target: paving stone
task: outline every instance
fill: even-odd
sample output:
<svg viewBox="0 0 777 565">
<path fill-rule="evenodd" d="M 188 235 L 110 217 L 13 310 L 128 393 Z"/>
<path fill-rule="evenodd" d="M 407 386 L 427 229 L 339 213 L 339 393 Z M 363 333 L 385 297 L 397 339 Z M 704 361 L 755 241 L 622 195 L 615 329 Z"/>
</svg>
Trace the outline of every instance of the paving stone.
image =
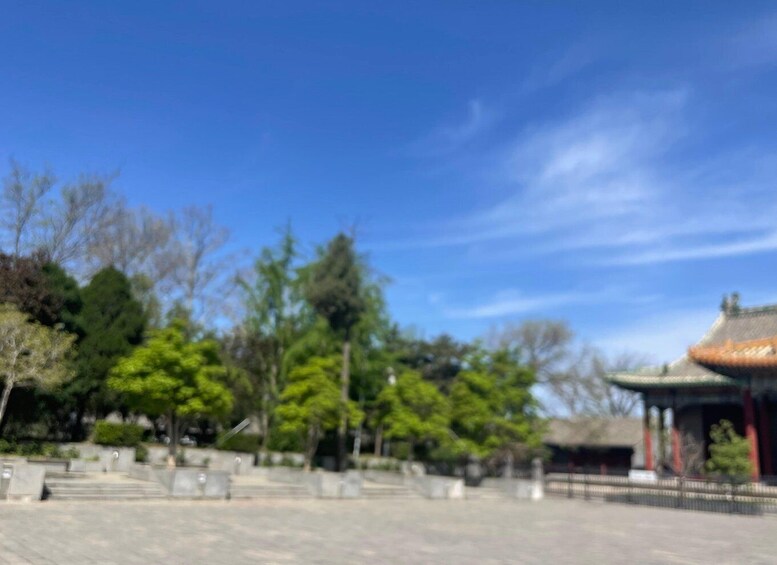
<svg viewBox="0 0 777 565">
<path fill-rule="evenodd" d="M 758 518 L 551 499 L 533 503 L 508 500 L 468 500 L 434 501 L 421 499 L 327 500 L 263 500 L 220 502 L 161 501 L 139 502 L 46 502 L 34 504 L 0 504 L 0 563 L 108 564 L 171 563 L 233 565 L 245 563 L 447 563 L 773 563 L 777 554 L 776 519 Z"/>
</svg>

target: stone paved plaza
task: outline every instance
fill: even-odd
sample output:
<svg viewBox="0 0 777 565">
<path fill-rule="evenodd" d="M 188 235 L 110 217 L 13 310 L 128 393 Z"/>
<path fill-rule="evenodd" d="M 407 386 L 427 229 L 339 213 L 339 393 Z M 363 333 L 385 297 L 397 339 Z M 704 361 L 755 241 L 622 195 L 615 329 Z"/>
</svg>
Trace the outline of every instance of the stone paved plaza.
<svg viewBox="0 0 777 565">
<path fill-rule="evenodd" d="M 0 563 L 115 564 L 137 564 L 350 563 L 746 563 L 774 563 L 777 558 L 777 521 L 773 519 L 710 514 L 553 499 L 534 504 L 499 500 L 459 501 L 398 500 L 374 501 L 298 501 L 79 503 L 0 504 Z"/>
</svg>

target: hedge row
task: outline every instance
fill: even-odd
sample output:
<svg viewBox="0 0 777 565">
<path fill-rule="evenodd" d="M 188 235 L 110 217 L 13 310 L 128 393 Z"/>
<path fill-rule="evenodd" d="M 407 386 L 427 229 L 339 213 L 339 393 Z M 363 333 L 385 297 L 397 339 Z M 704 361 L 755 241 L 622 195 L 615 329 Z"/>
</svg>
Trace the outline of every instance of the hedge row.
<svg viewBox="0 0 777 565">
<path fill-rule="evenodd" d="M 97 444 L 115 447 L 136 447 L 140 445 L 143 435 L 143 429 L 140 425 L 127 423 L 115 423 L 102 420 L 95 423 L 93 441 Z"/>
</svg>

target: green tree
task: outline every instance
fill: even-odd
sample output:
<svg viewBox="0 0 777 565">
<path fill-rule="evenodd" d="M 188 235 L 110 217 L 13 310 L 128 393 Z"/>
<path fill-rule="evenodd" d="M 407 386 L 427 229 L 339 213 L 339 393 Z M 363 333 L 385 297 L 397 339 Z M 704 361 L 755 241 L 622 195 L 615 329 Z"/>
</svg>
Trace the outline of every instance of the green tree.
<svg viewBox="0 0 777 565">
<path fill-rule="evenodd" d="M 385 437 L 391 439 L 401 439 L 410 443 L 409 458 L 413 459 L 416 445 L 422 442 L 446 442 L 449 438 L 450 408 L 447 398 L 432 384 L 423 380 L 419 372 L 407 370 L 399 376 L 394 385 L 386 386 L 377 397 L 378 414 L 377 421 L 383 426 Z"/>
<path fill-rule="evenodd" d="M 349 398 L 351 347 L 352 331 L 361 318 L 365 308 L 365 301 L 362 292 L 362 272 L 354 246 L 354 239 L 340 232 L 328 245 L 321 259 L 312 266 L 311 275 L 305 290 L 307 300 L 318 314 L 326 320 L 335 334 L 342 338 L 341 393 L 341 402 L 344 406 Z M 338 436 L 338 467 L 343 471 L 346 466 L 346 437 L 348 425 L 348 411 L 343 409 L 337 432 Z"/>
<path fill-rule="evenodd" d="M 304 364 L 293 368 L 289 374 L 288 383 L 281 396 L 281 402 L 277 409 L 277 413 L 280 420 L 280 432 L 296 435 L 304 447 L 305 469 L 309 470 L 320 439 L 326 431 L 338 426 L 344 409 L 348 411 L 350 420 L 358 423 L 363 416 L 354 403 L 349 401 L 344 407 L 341 401 L 338 380 L 339 360 L 335 357 L 313 357 Z"/>
<path fill-rule="evenodd" d="M 119 358 L 127 355 L 142 342 L 146 321 L 141 304 L 134 298 L 130 282 L 125 275 L 111 266 L 98 272 L 81 292 L 83 305 L 80 316 L 80 326 L 84 335 L 80 342 L 77 360 L 78 377 L 69 386 L 71 394 L 76 398 L 77 425 L 81 420 L 86 410 L 91 409 L 100 417 L 116 409 L 122 408 L 107 385 L 108 374 Z"/>
<path fill-rule="evenodd" d="M 710 435 L 711 443 L 709 447 L 710 457 L 706 463 L 706 468 L 709 473 L 737 481 L 746 480 L 752 473 L 753 469 L 750 457 L 750 446 L 747 439 L 737 434 L 732 423 L 724 419 L 711 427 Z"/>
<path fill-rule="evenodd" d="M 53 387 L 67 380 L 72 374 L 68 360 L 75 337 L 59 330 L 50 328 L 29 320 L 27 315 L 8 305 L 1 305 L 0 310 L 0 376 L 3 386 L 3 392 L 0 398 L 0 422 L 1 424 L 13 387 L 32 385 L 44 387 Z"/>
<path fill-rule="evenodd" d="M 241 368 L 252 373 L 255 384 L 254 390 L 258 397 L 255 402 L 259 412 L 262 435 L 262 451 L 266 450 L 270 440 L 274 411 L 285 383 L 286 372 L 284 358 L 288 350 L 299 337 L 306 323 L 301 287 L 294 264 L 298 255 L 296 250 L 297 244 L 290 227 L 286 227 L 280 242 L 275 248 L 265 247 L 254 264 L 253 278 L 238 278 L 238 283 L 243 292 L 246 310 L 242 331 L 234 333 L 253 343 L 253 349 L 237 348 L 232 358 Z"/>
<path fill-rule="evenodd" d="M 462 454 L 475 455 L 482 458 L 489 458 L 518 445 L 535 449 L 540 447 L 541 440 L 536 412 L 537 404 L 530 391 L 535 382 L 533 371 L 519 363 L 516 356 L 504 349 L 486 354 L 484 358 L 473 360 L 472 369 L 460 372 L 452 384 L 450 394 L 452 428 L 458 438 L 454 446 L 455 451 Z"/>
<path fill-rule="evenodd" d="M 137 348 L 128 356 L 123 358 L 111 369 L 108 384 L 114 390 L 124 395 L 130 406 L 152 417 L 164 416 L 170 440 L 169 453 L 175 458 L 180 433 L 192 422 L 201 417 L 224 417 L 232 410 L 233 398 L 225 383 L 226 370 L 219 359 L 219 345 L 213 340 L 192 342 L 187 339 L 181 323 L 167 328 L 154 331 L 147 343 Z"/>
</svg>

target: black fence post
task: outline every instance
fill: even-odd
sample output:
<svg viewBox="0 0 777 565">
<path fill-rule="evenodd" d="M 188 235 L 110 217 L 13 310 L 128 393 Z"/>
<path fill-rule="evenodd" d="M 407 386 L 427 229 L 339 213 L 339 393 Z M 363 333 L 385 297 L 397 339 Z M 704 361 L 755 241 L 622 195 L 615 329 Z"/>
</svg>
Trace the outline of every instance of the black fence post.
<svg viewBox="0 0 777 565">
<path fill-rule="evenodd" d="M 684 508 L 684 477 L 680 476 L 678 479 L 678 485 L 677 508 Z"/>
</svg>

